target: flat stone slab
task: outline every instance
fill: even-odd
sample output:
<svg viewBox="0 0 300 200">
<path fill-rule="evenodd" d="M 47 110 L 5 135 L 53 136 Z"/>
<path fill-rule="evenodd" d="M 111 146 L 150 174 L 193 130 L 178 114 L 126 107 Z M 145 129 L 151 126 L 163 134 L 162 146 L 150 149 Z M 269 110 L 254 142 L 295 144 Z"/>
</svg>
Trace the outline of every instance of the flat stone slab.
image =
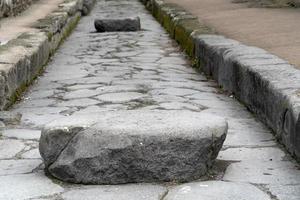
<svg viewBox="0 0 300 200">
<path fill-rule="evenodd" d="M 40 153 L 44 160 L 46 169 L 51 175 L 63 181 L 88 184 L 116 184 L 138 182 L 161 182 L 176 181 L 183 182 L 197 179 L 206 174 L 221 148 L 227 134 L 227 123 L 223 118 L 199 112 L 177 111 L 144 111 L 138 110 L 130 111 L 126 110 L 106 113 L 98 113 L 94 115 L 78 115 L 59 119 L 47 125 L 42 132 L 40 143 Z"/>
<path fill-rule="evenodd" d="M 141 30 L 140 18 L 139 17 L 135 17 L 136 18 L 113 19 L 96 19 L 94 22 L 95 27 L 98 33 L 99 32 L 118 32 L 122 31 L 126 32 L 133 31 L 137 31 Z"/>
</svg>

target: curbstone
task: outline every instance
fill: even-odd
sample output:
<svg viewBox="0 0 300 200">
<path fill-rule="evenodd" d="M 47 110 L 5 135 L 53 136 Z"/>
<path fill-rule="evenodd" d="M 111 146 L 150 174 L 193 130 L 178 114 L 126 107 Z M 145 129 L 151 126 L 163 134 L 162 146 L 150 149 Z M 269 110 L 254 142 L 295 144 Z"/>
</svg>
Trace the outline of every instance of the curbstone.
<svg viewBox="0 0 300 200">
<path fill-rule="evenodd" d="M 201 23 L 192 15 L 177 5 L 164 3 L 164 0 L 143 0 L 143 2 L 152 13 L 155 18 L 163 25 L 170 34 L 170 36 L 176 40 L 192 59 L 197 60 L 197 66 L 207 75 L 216 80 L 223 89 L 232 93 L 254 113 L 267 125 L 273 130 L 276 136 L 286 147 L 288 151 L 298 159 L 300 159 L 300 71 L 295 68 L 286 61 L 259 48 L 244 45 L 237 41 L 226 38 L 220 35 L 215 35 L 213 30 Z"/>
<path fill-rule="evenodd" d="M 31 32 L 27 32 L 22 34 L 17 38 L 10 41 L 6 44 L 0 47 L 0 110 L 4 110 L 13 103 L 41 71 L 43 67 L 47 62 L 49 58 L 55 51 L 60 44 L 69 34 L 76 25 L 83 13 L 87 14 L 89 9 L 91 9 L 95 2 L 95 0 L 67 0 L 59 5 L 58 9 L 54 11 L 44 18 L 37 21 L 37 22 L 31 27 L 37 29 Z"/>
</svg>

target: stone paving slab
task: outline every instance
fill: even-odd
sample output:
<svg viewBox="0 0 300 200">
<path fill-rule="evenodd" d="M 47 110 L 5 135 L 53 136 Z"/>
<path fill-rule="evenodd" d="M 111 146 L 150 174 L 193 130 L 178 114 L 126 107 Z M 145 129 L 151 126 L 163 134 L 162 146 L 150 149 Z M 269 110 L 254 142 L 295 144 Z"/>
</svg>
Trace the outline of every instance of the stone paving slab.
<svg viewBox="0 0 300 200">
<path fill-rule="evenodd" d="M 204 181 L 213 179 L 211 184 L 211 191 L 209 198 L 213 199 L 241 197 L 238 192 L 233 193 L 234 189 L 245 192 L 244 199 L 266 199 L 293 200 L 299 198 L 299 166 L 277 143 L 270 130 L 258 120 L 242 105 L 232 97 L 218 88 L 217 84 L 192 68 L 189 61 L 160 25 L 156 22 L 138 1 L 99 1 L 90 16 L 82 19 L 75 31 L 66 41 L 57 52 L 47 67 L 46 71 L 29 90 L 24 99 L 9 111 L 14 112 L 20 112 L 23 116 L 20 124 L 6 129 L 19 129 L 40 130 L 50 121 L 63 117 L 94 113 L 100 110 L 106 112 L 132 109 L 145 110 L 154 110 L 171 109 L 170 104 L 177 109 L 193 112 L 212 112 L 227 119 L 229 127 L 227 136 L 216 165 L 221 168 L 211 172 L 211 176 L 197 181 L 186 195 L 198 199 L 192 194 L 206 194 L 201 185 L 207 185 Z M 46 176 L 42 171 L 44 167 L 40 166 L 31 173 L 0 176 L 0 182 L 1 188 L 0 199 L 49 200 L 77 198 L 71 195 L 77 191 L 78 196 L 83 195 L 88 198 L 96 200 L 101 194 L 112 199 L 120 199 L 140 195 L 139 190 L 144 194 L 146 199 L 159 199 L 174 198 L 173 194 L 182 186 L 178 183 L 173 183 L 167 186 L 163 185 L 157 185 L 157 190 L 146 184 L 145 189 L 139 189 L 135 184 L 127 186 L 118 193 L 114 189 L 122 186 L 107 186 L 112 189 L 105 190 L 102 186 L 89 186 L 66 184 Z M 119 104 L 104 103 L 90 96 L 84 98 L 96 100 L 98 103 L 94 105 L 67 105 L 58 108 L 59 103 L 69 100 L 62 98 L 70 92 L 83 89 L 95 90 L 96 95 L 114 92 L 125 92 L 124 86 L 128 86 L 128 91 L 150 95 L 151 90 L 177 88 L 197 90 L 199 95 L 193 94 L 193 99 L 189 95 L 153 94 L 151 98 L 144 98 Z M 103 16 L 108 17 L 112 15 L 118 17 L 127 17 L 140 15 L 143 31 L 126 34 L 115 34 L 107 33 L 99 35 L 88 31 L 93 29 L 93 20 Z M 37 140 L 9 139 L 0 135 L 0 160 L 15 160 L 22 159 L 27 152 L 33 151 L 36 157 L 38 145 Z M 76 70 L 77 77 L 76 81 L 67 80 L 68 76 L 59 75 L 61 70 L 68 74 Z M 34 99 L 51 99 L 53 103 L 49 105 L 41 102 L 42 106 L 30 103 Z M 153 62 L 167 56 L 169 61 L 162 64 Z M 213 189 L 220 184 L 225 190 Z M 165 191 L 170 191 L 170 197 L 166 197 Z M 252 156 L 252 149 L 255 154 L 261 154 L 256 157 Z M 231 168 L 238 168 L 233 175 Z M 231 179 L 231 181 L 224 181 L 224 176 Z M 90 196 L 86 191 L 91 188 Z M 122 14 L 117 8 L 122 7 Z M 194 106 L 201 107 L 195 111 Z M 270 161 L 270 156 L 275 161 Z"/>
</svg>

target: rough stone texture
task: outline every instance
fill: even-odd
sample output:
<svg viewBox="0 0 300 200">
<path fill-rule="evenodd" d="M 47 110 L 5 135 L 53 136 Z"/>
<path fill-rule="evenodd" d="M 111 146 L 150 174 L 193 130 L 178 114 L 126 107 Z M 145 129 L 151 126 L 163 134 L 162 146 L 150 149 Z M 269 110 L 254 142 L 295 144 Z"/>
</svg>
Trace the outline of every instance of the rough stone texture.
<svg viewBox="0 0 300 200">
<path fill-rule="evenodd" d="M 272 128 L 278 137 L 292 154 L 299 158 L 300 155 L 300 131 L 299 127 L 300 121 L 300 98 L 298 94 L 300 90 L 300 71 L 291 66 L 285 61 L 258 48 L 245 46 L 234 41 L 221 36 L 209 35 L 195 35 L 196 52 L 197 58 L 202 62 L 201 67 L 206 74 L 213 76 L 224 89 L 231 92 L 264 121 L 268 125 Z"/>
<path fill-rule="evenodd" d="M 107 32 L 126 31 L 138 31 L 141 29 L 140 18 L 138 17 L 134 18 L 118 19 L 96 19 L 94 23 L 97 32 Z"/>
<path fill-rule="evenodd" d="M 25 10 L 28 6 L 32 4 L 32 2 L 37 1 L 35 0 L 15 0 L 11 1 L 4 0 L 0 0 L 0 20 L 1 18 L 1 17 L 5 17 L 18 15 L 21 12 Z"/>
<path fill-rule="evenodd" d="M 38 74 L 64 38 L 68 35 L 75 26 L 81 15 L 83 7 L 88 4 L 88 1 L 92 4 L 94 0 L 86 0 L 84 4 L 82 0 L 72 0 L 61 4 L 57 10 L 35 23 L 33 26 L 35 30 L 21 34 L 19 37 L 10 41 L 6 44 L 0 47 L 0 70 L 1 74 L 0 79 L 0 111 L 11 104 L 18 98 L 25 88 Z"/>
<path fill-rule="evenodd" d="M 0 140 L 0 159 L 8 159 L 12 158 L 18 153 L 22 150 L 23 150 L 25 146 L 24 145 L 23 143 L 17 140 L 12 140 L 8 139 L 10 140 Z"/>
<path fill-rule="evenodd" d="M 170 190 L 165 200 L 194 200 L 198 199 L 205 200 L 214 200 L 218 199 L 227 200 L 272 200 L 269 196 L 254 186 L 250 184 L 239 183 L 239 184 L 235 183 L 218 181 L 209 181 L 205 182 L 200 182 L 185 184 L 174 188 Z"/>
<path fill-rule="evenodd" d="M 193 59 L 197 60 L 201 70 L 207 75 L 213 77 L 223 89 L 231 93 L 246 105 L 249 109 L 260 117 L 275 132 L 277 137 L 285 145 L 289 152 L 298 159 L 300 155 L 300 98 L 299 94 L 300 88 L 300 71 L 285 61 L 259 48 L 244 45 L 234 40 L 229 39 L 219 35 L 215 35 L 199 22 L 200 24 L 194 25 L 195 17 L 176 4 L 166 3 L 162 0 L 156 0 L 150 1 L 145 0 L 144 2 L 152 13 L 158 20 L 170 33 L 171 37 L 174 37 Z"/>
<path fill-rule="evenodd" d="M 232 189 L 245 190 L 253 191 L 249 196 L 257 195 L 257 199 L 262 198 L 262 192 L 274 199 L 285 200 L 299 199 L 299 165 L 278 145 L 272 132 L 233 97 L 219 90 L 216 82 L 208 79 L 202 74 L 193 69 L 186 56 L 177 45 L 137 0 L 119 0 L 105 1 L 99 0 L 94 9 L 87 17 L 82 18 L 73 34 L 66 40 L 48 64 L 45 72 L 28 91 L 23 100 L 18 102 L 10 111 L 22 113 L 21 124 L 6 129 L 41 129 L 50 121 L 70 116 L 75 118 L 85 112 L 86 118 L 96 113 L 126 110 L 171 110 L 188 111 L 213 114 L 226 118 L 229 126 L 225 142 L 214 167 L 222 168 L 214 173 L 210 173 L 209 179 L 213 179 L 222 185 L 223 175 L 233 175 L 230 169 L 232 165 L 245 162 L 242 166 L 234 167 L 238 169 L 230 181 L 224 181 L 228 186 L 230 192 L 215 190 L 210 195 L 217 200 L 232 196 Z M 91 186 L 63 183 L 55 179 L 51 180 L 41 170 L 38 183 L 35 172 L 44 168 L 41 166 L 34 172 L 23 175 L 0 176 L 0 199 L 52 200 L 81 197 L 81 199 L 96 199 L 103 198 L 120 199 L 128 197 L 137 198 L 151 198 L 153 193 L 157 200 L 167 199 L 167 192 L 162 195 L 166 198 L 159 197 L 160 189 L 156 192 L 145 192 L 152 190 L 150 185 L 143 185 L 144 189 L 140 188 L 138 184 L 115 186 Z M 37 140 L 8 139 L 0 134 L 0 160 L 17 159 L 23 158 L 30 159 L 38 158 L 38 144 Z M 93 20 L 99 18 L 124 18 L 137 15 L 137 12 L 146 30 L 135 32 L 104 33 L 100 34 L 90 33 L 94 28 Z M 122 103 L 104 103 L 94 98 L 100 94 L 126 92 L 126 91 L 146 94 L 143 98 Z M 67 104 L 71 99 L 64 98 L 69 92 L 90 88 L 96 96 L 83 97 L 98 101 L 98 104 L 92 105 Z M 178 183 L 171 183 L 164 186 L 165 190 L 171 190 L 178 187 Z M 193 190 L 202 190 L 202 181 L 198 180 Z M 196 90 L 195 94 L 186 94 L 180 88 Z M 89 126 L 95 122 L 94 118 L 87 122 L 82 126 Z M 175 95 L 170 92 L 163 94 L 158 90 L 167 91 L 179 91 Z M 82 97 L 73 95 L 72 101 Z M 246 191 L 241 199 L 248 196 Z M 255 175 L 251 180 L 250 172 Z M 65 106 L 59 106 L 63 101 Z M 195 111 L 195 106 L 201 108 Z M 296 184 L 286 184 L 292 182 Z"/>
<path fill-rule="evenodd" d="M 48 127 L 43 132 L 40 144 L 40 151 L 46 164 L 46 168 L 52 175 L 61 180 L 78 183 L 107 184 L 114 184 L 136 182 L 171 181 L 187 181 L 199 178 L 206 173 L 211 166 L 218 153 L 221 148 L 226 136 L 227 128 L 227 124 L 222 118 L 209 115 L 203 115 L 200 113 L 179 111 L 124 111 L 120 112 L 111 112 L 107 114 L 103 113 L 95 116 L 89 116 L 92 118 L 98 118 L 97 123 L 94 125 L 78 132 L 62 131 L 60 127 Z M 64 119 L 69 123 L 68 117 Z M 53 155 L 47 155 L 54 151 Z M 82 116 L 77 116 L 79 120 Z"/>
</svg>

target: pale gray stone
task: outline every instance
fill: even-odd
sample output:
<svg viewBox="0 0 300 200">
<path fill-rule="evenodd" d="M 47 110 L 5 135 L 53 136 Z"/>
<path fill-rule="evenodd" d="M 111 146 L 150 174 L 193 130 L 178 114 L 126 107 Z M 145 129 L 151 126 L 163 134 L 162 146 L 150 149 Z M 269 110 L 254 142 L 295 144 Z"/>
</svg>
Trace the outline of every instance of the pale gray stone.
<svg viewBox="0 0 300 200">
<path fill-rule="evenodd" d="M 117 111 L 119 112 L 101 113 L 96 124 L 84 130 L 71 128 L 46 128 L 43 132 L 40 143 L 41 154 L 46 164 L 47 170 L 55 177 L 67 181 L 79 183 L 115 184 L 120 183 L 137 182 L 170 181 L 174 180 L 183 181 L 193 180 L 205 174 L 217 155 L 225 138 L 227 130 L 227 123 L 221 118 L 194 112 L 180 111 Z"/>
<path fill-rule="evenodd" d="M 16 140 L 6 139 L 8 140 L 0 140 L 0 159 L 7 159 L 12 158 L 18 153 L 22 151 L 25 147 L 24 143 L 20 141 Z"/>
<path fill-rule="evenodd" d="M 280 161 L 284 158 L 285 154 L 282 150 L 277 147 L 263 147 L 261 148 L 231 148 L 224 150 L 219 153 L 218 159 L 222 160 L 239 161 L 255 160 L 255 161 L 259 160 L 264 161 L 271 161 L 269 160 L 276 161 Z"/>
<path fill-rule="evenodd" d="M 0 160 L 0 176 L 7 175 L 21 174 L 30 173 L 42 163 L 42 160 L 38 159 L 19 159 L 17 160 Z"/>
<path fill-rule="evenodd" d="M 86 98 L 94 96 L 98 95 L 96 94 L 98 93 L 94 90 L 86 89 L 80 89 L 82 90 L 78 90 L 67 93 L 64 95 L 64 99 L 73 99 Z"/>
<path fill-rule="evenodd" d="M 140 99 L 145 97 L 147 96 L 141 93 L 133 92 L 122 92 L 120 93 L 110 93 L 97 96 L 96 98 L 100 100 L 101 101 L 115 103 L 122 103 L 131 101 Z"/>
<path fill-rule="evenodd" d="M 272 200 L 268 195 L 252 185 L 247 183 L 238 183 L 218 181 L 207 181 L 203 182 L 190 183 L 178 186 L 170 190 L 165 199 L 166 200 L 215 200 L 219 199 L 226 200 Z"/>
<path fill-rule="evenodd" d="M 199 91 L 190 89 L 180 88 L 165 88 L 167 89 L 157 90 L 151 91 L 152 94 L 159 94 L 157 95 L 162 94 L 170 95 L 181 96 L 190 95 L 192 94 L 199 93 Z"/>
<path fill-rule="evenodd" d="M 41 154 L 40 156 L 39 149 L 37 148 L 30 150 L 22 154 L 21 157 L 27 159 L 41 159 Z"/>
<path fill-rule="evenodd" d="M 63 192 L 63 188 L 60 186 L 55 184 L 49 179 L 44 175 L 41 173 L 36 173 L 32 174 L 20 175 L 16 175 L 2 176 L 0 179 L 1 190 L 0 195 L 0 199 L 11 200 L 23 200 L 37 197 L 58 194 L 62 192 Z"/>
<path fill-rule="evenodd" d="M 57 106 L 68 107 L 84 107 L 99 104 L 97 103 L 101 103 L 99 101 L 92 99 L 86 98 L 83 98 L 79 99 L 74 99 L 66 101 L 61 102 L 56 104 Z"/>
<path fill-rule="evenodd" d="M 38 140 L 40 138 L 41 132 L 40 130 L 21 129 L 7 129 L 2 132 L 2 134 L 3 136 L 11 138 L 24 139 L 34 140 Z"/>
<path fill-rule="evenodd" d="M 300 185 L 267 185 L 268 190 L 272 193 L 272 195 L 276 196 L 276 199 L 281 200 L 299 200 L 300 194 Z"/>
<path fill-rule="evenodd" d="M 240 182 L 248 182 L 256 184 L 275 184 L 279 185 L 296 184 L 300 184 L 300 172 L 296 163 L 288 162 L 290 161 L 273 161 L 271 160 L 267 161 L 253 160 L 244 161 L 230 164 L 226 171 L 223 179 L 227 181 Z"/>
<path fill-rule="evenodd" d="M 81 189 L 73 190 L 67 192 L 62 195 L 64 200 L 93 200 L 101 198 L 101 200 L 111 200 L 115 199 L 122 200 L 160 200 L 167 191 L 165 187 L 156 185 L 149 185 L 147 184 L 139 185 L 129 185 L 109 186 L 87 187 Z"/>
</svg>

